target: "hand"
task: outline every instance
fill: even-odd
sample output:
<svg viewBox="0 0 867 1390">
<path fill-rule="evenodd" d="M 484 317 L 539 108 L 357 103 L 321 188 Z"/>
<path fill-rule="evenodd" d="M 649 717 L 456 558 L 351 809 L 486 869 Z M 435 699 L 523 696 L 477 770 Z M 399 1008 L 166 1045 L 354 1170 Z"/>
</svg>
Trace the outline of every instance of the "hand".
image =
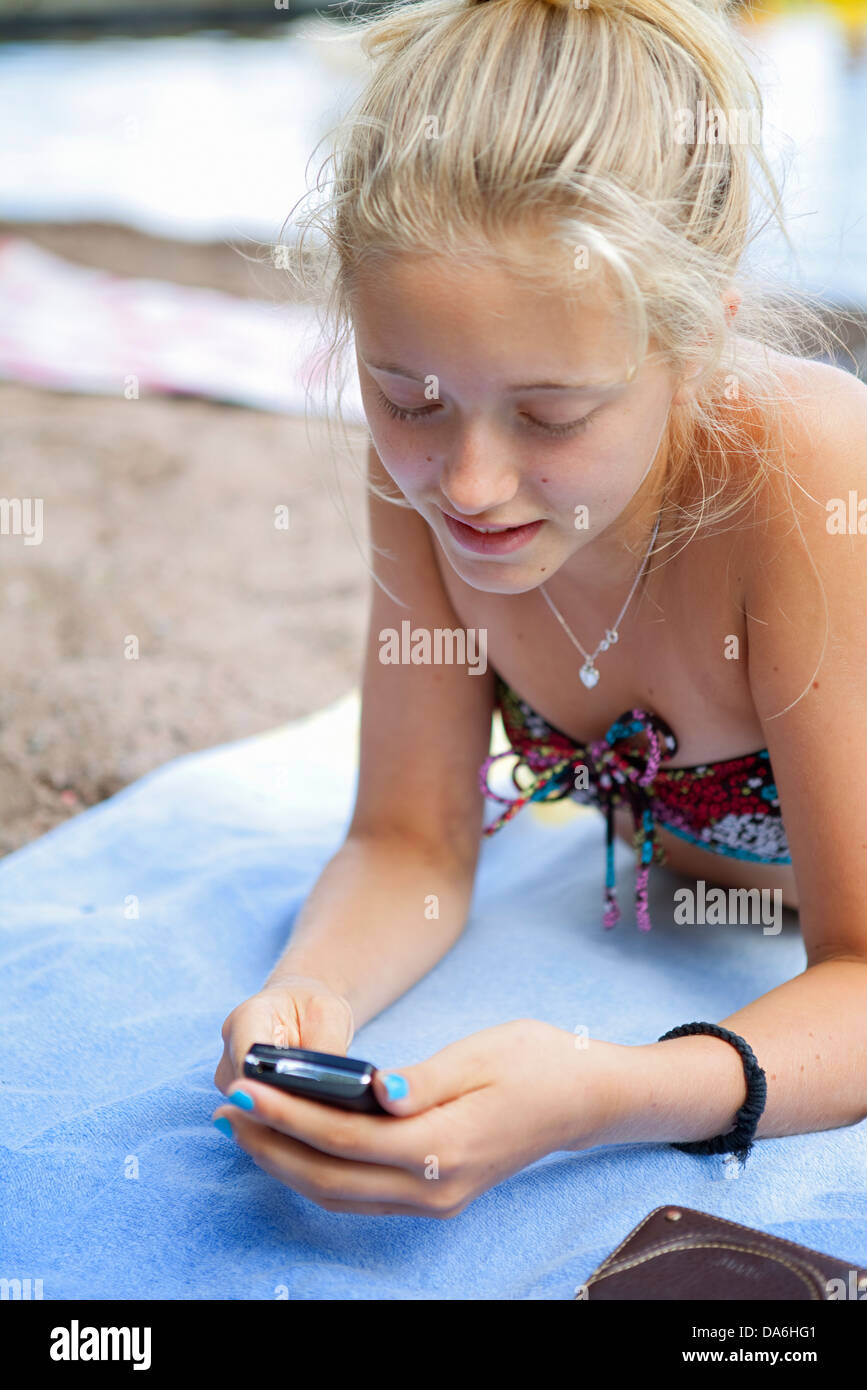
<svg viewBox="0 0 867 1390">
<path fill-rule="evenodd" d="M 252 1044 L 258 1042 L 283 1047 L 298 1047 L 344 1055 L 354 1034 L 354 1021 L 349 1001 L 322 981 L 299 975 L 290 975 L 273 982 L 232 1010 L 222 1025 L 223 1054 L 214 1076 L 215 1085 L 224 1093 L 240 1078 L 246 1086 L 248 1080 L 243 1075 L 243 1060 Z"/>
<path fill-rule="evenodd" d="M 619 1096 L 617 1081 L 626 1047 L 590 1039 L 582 1049 L 571 1032 L 526 1018 L 488 1029 L 447 1046 L 428 1060 L 399 1072 L 409 1088 L 402 1099 L 390 1099 L 384 1080 L 399 1074 L 378 1069 L 373 1082 L 377 1096 L 390 1115 L 357 1114 L 283 1092 L 247 1078 L 232 1092 L 246 1096 L 236 1104 L 222 1105 L 213 1114 L 231 1123 L 233 1136 L 259 1167 L 326 1210 L 367 1214 L 394 1214 L 448 1218 L 461 1213 L 478 1195 L 551 1151 L 585 1148 L 606 1140 L 606 1124 L 613 1120 Z"/>
</svg>

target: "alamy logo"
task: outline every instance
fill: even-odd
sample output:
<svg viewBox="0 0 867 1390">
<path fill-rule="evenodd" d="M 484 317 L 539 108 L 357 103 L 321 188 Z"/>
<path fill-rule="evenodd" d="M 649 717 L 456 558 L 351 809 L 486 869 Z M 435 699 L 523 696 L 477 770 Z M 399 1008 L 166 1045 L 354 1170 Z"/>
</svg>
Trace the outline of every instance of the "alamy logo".
<svg viewBox="0 0 867 1390">
<path fill-rule="evenodd" d="M 400 631 L 390 627 L 379 632 L 379 661 L 384 664 L 407 664 L 430 665 L 451 664 L 468 665 L 470 674 L 484 674 L 487 668 L 487 629 L 413 629 L 410 620 L 402 620 Z"/>
<path fill-rule="evenodd" d="M 677 889 L 674 894 L 675 907 L 674 919 L 677 924 L 708 924 L 715 925 L 763 923 L 763 934 L 778 934 L 781 929 L 782 893 L 780 889 L 736 888 L 707 887 L 706 880 L 696 880 L 696 889 L 684 888 Z M 769 906 L 773 897 L 773 911 Z"/>
<path fill-rule="evenodd" d="M 24 1279 L 1 1277 L 0 1282 L 0 1301 L 15 1300 L 43 1300 L 43 1278 L 32 1279 L 28 1277 Z"/>
<path fill-rule="evenodd" d="M 151 1362 L 151 1327 L 80 1327 L 79 1321 L 74 1319 L 69 1327 L 58 1326 L 52 1329 L 51 1336 L 50 1357 L 56 1361 L 132 1361 L 134 1370 L 150 1369 Z"/>
<path fill-rule="evenodd" d="M 709 107 L 702 98 L 694 111 L 688 108 L 679 108 L 675 113 L 675 127 L 674 138 L 677 144 L 700 145 L 729 145 L 758 143 L 761 138 L 761 116 L 755 108 L 732 108 L 726 111 L 713 105 Z"/>
<path fill-rule="evenodd" d="M 40 545 L 43 538 L 43 498 L 0 498 L 0 535 L 7 536 L 11 535 L 23 536 L 25 545 Z"/>
<path fill-rule="evenodd" d="M 867 1278 L 859 1271 L 850 1268 L 847 1272 L 847 1282 L 841 1277 L 833 1278 L 826 1280 L 826 1290 L 829 1301 L 848 1299 L 860 1301 L 867 1300 Z"/>
<path fill-rule="evenodd" d="M 826 529 L 829 534 L 867 535 L 867 498 L 860 498 L 856 490 L 849 489 L 846 500 L 839 498 L 831 498 L 825 503 L 828 514 L 826 521 Z"/>
</svg>

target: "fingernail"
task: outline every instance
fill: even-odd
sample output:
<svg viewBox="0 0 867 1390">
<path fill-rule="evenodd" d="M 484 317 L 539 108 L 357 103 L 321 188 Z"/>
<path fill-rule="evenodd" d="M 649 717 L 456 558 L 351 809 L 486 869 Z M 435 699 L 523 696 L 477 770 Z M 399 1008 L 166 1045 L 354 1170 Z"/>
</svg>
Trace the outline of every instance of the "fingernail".
<svg viewBox="0 0 867 1390">
<path fill-rule="evenodd" d="M 254 1099 L 247 1093 L 242 1090 L 235 1090 L 227 1096 L 228 1100 L 243 1109 L 249 1111 L 254 1108 Z"/>
<path fill-rule="evenodd" d="M 213 1121 L 216 1128 L 227 1137 L 232 1138 L 234 1133 L 230 1122 L 225 1116 L 220 1116 Z"/>
<path fill-rule="evenodd" d="M 398 1074 L 389 1073 L 384 1076 L 383 1080 L 389 1099 L 399 1099 L 406 1096 L 409 1088 L 407 1080 L 402 1076 Z"/>
</svg>

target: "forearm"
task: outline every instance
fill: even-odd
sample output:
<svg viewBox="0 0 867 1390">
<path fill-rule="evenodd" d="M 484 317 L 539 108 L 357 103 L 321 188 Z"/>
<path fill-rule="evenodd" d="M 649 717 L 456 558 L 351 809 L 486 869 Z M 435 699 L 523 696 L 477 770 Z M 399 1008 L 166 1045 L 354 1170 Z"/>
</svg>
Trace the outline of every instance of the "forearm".
<svg viewBox="0 0 867 1390">
<path fill-rule="evenodd" d="M 756 1132 L 757 1139 L 844 1127 L 860 1122 L 867 1114 L 867 961 L 831 959 L 816 964 L 724 1020 L 711 1019 L 745 1038 L 767 1076 L 767 1102 Z M 710 1138 L 732 1129 L 736 1113 L 747 1098 L 743 1062 L 729 1043 L 705 1034 L 625 1049 L 618 1075 L 618 1104 L 599 1142 L 657 1141 L 686 1142 Z"/>
<path fill-rule="evenodd" d="M 473 886 L 473 868 L 398 836 L 351 836 L 326 866 L 303 905 L 286 948 L 269 977 L 269 984 L 289 974 L 305 974 L 327 982 L 350 1001 L 356 1030 L 424 976 L 453 945 L 466 922 Z"/>
</svg>

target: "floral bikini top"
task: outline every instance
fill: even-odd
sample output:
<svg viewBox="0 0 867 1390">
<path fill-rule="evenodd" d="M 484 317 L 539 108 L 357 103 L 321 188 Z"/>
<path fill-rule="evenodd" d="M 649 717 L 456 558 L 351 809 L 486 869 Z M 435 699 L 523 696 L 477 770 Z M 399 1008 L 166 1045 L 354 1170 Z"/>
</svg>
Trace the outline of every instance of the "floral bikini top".
<svg viewBox="0 0 867 1390">
<path fill-rule="evenodd" d="M 511 749 L 488 757 L 479 771 L 482 792 L 506 807 L 482 833 L 490 837 L 530 801 L 555 801 L 570 796 L 580 803 L 597 805 L 607 817 L 605 910 L 602 923 L 609 929 L 619 919 L 614 870 L 614 811 L 620 803 L 631 807 L 635 830 L 633 844 L 638 856 L 636 884 L 636 913 L 639 930 L 651 928 L 647 902 L 647 881 L 651 862 L 666 864 L 667 857 L 659 838 L 657 826 L 706 850 L 750 861 L 777 864 L 792 863 L 767 749 L 732 759 L 684 768 L 660 768 L 660 763 L 677 752 L 678 741 L 665 719 L 640 707 L 625 712 L 609 728 L 604 738 L 582 745 L 546 722 L 498 676 L 495 696 Z M 511 775 L 518 796 L 501 796 L 488 785 L 490 769 L 500 758 L 518 756 Z M 516 775 L 522 766 L 530 775 L 523 786 Z M 634 743 L 646 736 L 647 747 L 638 749 Z"/>
</svg>

